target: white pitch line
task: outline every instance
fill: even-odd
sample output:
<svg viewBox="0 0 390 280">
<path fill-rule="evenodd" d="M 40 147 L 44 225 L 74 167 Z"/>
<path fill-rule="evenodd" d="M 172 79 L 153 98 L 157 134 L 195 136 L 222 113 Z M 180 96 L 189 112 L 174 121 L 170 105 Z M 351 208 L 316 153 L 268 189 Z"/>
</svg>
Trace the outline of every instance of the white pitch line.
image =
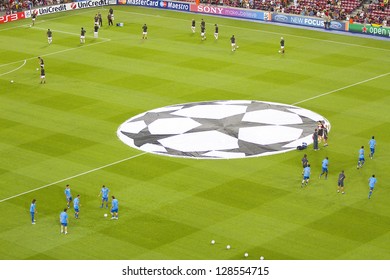
<svg viewBox="0 0 390 280">
<path fill-rule="evenodd" d="M 382 74 L 356 83 L 352 84 L 324 93 L 314 96 L 310 98 L 305 99 L 301 101 L 296 102 L 290 105 L 296 105 L 302 103 L 328 95 L 342 90 L 356 86 L 373 80 L 384 77 L 390 74 L 390 72 L 387 73 L 383 74 Z"/>
<path fill-rule="evenodd" d="M 61 183 L 68 180 L 72 179 L 91 173 L 117 164 L 126 161 L 130 160 L 143 155 L 147 153 L 145 152 L 138 154 L 124 159 L 113 162 L 109 164 L 86 171 L 54 182 L 44 185 L 16 195 L 0 200 L 0 203 L 4 202 L 11 199 L 27 194 L 38 190 L 46 188 L 55 184 Z"/>
<path fill-rule="evenodd" d="M 39 55 L 41 57 L 45 57 L 49 56 L 54 55 L 65 52 L 79 49 L 85 47 L 87 47 L 103 43 L 109 42 L 112 40 L 110 39 L 106 39 L 103 41 L 97 42 L 89 44 L 82 45 L 77 47 L 66 49 L 59 51 L 51 53 Z M 12 64 L 25 61 L 28 60 L 36 59 L 37 57 L 34 56 L 34 57 L 27 58 L 24 60 L 17 61 L 1 65 L 0 66 L 1 67 Z"/>
<path fill-rule="evenodd" d="M 16 71 L 23 67 L 26 63 L 26 60 L 24 60 L 24 63 L 22 65 L 15 69 L 5 73 L 0 74 L 0 77 Z"/>
</svg>

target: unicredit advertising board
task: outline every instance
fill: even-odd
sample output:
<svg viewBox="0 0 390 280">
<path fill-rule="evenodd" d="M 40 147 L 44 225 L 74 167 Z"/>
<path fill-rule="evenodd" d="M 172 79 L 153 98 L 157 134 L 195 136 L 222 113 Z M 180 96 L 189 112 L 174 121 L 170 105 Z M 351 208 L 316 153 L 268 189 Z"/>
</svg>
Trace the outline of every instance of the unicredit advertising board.
<svg viewBox="0 0 390 280">
<path fill-rule="evenodd" d="M 94 7 L 98 7 L 113 4 L 110 0 L 88 0 L 90 1 L 85 1 L 75 2 L 57 5 L 40 7 L 40 8 L 33 9 L 30 11 L 25 11 L 25 17 L 27 18 L 31 17 L 31 13 L 37 13 L 38 16 L 60 12 L 69 11 L 77 9 L 89 8 Z"/>
<path fill-rule="evenodd" d="M 199 13 L 204 14 L 208 14 L 224 16 L 230 17 L 250 19 L 253 20 L 259 20 L 266 21 L 271 20 L 271 14 L 267 12 L 261 11 L 244 9 L 232 8 L 222 6 L 208 5 L 201 5 L 191 4 L 191 12 Z"/>
<path fill-rule="evenodd" d="M 272 21 L 282 23 L 289 24 L 306 26 L 320 28 L 324 28 L 324 20 L 321 18 L 310 17 L 306 17 L 294 15 L 281 14 L 277 13 L 273 13 L 272 16 Z M 347 31 L 347 28 L 345 22 L 335 21 L 331 21 L 330 25 L 330 29 L 342 31 Z"/>
<path fill-rule="evenodd" d="M 155 8 L 166 9 L 184 11 L 190 11 L 190 4 L 186 3 L 169 1 L 151 0 L 118 0 L 118 5 L 130 5 L 135 6 L 150 7 Z"/>
</svg>

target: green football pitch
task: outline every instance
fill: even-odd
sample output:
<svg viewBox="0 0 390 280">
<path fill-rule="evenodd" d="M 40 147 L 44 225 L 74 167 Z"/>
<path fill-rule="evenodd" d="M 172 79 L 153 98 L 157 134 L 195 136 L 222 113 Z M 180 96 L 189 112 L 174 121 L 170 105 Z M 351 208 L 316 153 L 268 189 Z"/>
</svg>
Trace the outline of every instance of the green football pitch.
<svg viewBox="0 0 390 280">
<path fill-rule="evenodd" d="M 34 27 L 29 27 L 30 19 L 0 25 L 0 185 L 0 259 L 160 259 L 241 260 L 247 251 L 250 259 L 256 259 L 289 260 L 390 259 L 390 193 L 389 189 L 390 149 L 390 41 L 363 38 L 261 23 L 143 8 L 114 6 L 115 22 L 124 22 L 124 27 L 108 27 L 105 19 L 97 40 L 93 38 L 93 17 L 99 11 L 106 17 L 108 7 L 82 10 L 39 17 Z M 115 134 L 119 126 L 131 117 L 153 109 L 171 105 L 210 100 L 258 100 L 292 104 L 311 110 L 327 118 L 332 126 L 329 136 L 329 146 L 314 152 L 311 145 L 306 151 L 293 151 L 276 155 L 243 159 L 213 160 L 168 157 L 139 151 L 123 144 Z M 59 215 L 66 205 L 64 190 L 66 183 L 71 186 L 73 197 L 80 193 L 81 201 L 80 219 L 76 220 L 70 208 L 68 235 L 60 234 Z M 104 218 L 108 210 L 100 208 L 99 190 L 104 183 L 118 199 L 120 205 L 119 220 Z M 306 152 L 312 167 L 312 177 L 308 187 L 301 188 L 301 159 Z M 337 194 L 337 175 L 343 169 L 346 175 L 346 195 Z M 318 178 L 323 157 L 330 157 L 328 180 Z M 47 84 L 40 84 L 38 56 L 42 56 L 45 62 Z M 368 141 L 374 134 L 378 142 L 374 159 L 368 159 Z M 358 149 L 366 145 L 366 163 L 362 169 L 357 170 Z M 374 173 L 378 179 L 372 198 L 368 199 L 368 179 Z M 37 201 L 36 225 L 31 225 L 29 207 L 34 197 Z M 206 20 L 208 39 L 202 42 L 198 31 L 201 18 Z M 229 40 L 232 34 L 236 36 L 239 49 L 232 53 Z M 79 35 L 81 26 L 87 30 L 86 44 L 80 45 Z M 286 55 L 278 53 L 281 35 L 286 39 Z M 219 40 L 213 40 L 213 27 L 216 22 L 220 28 Z M 141 40 L 143 23 L 148 25 L 148 40 Z M 53 44 L 47 44 L 46 31 L 49 27 L 53 32 Z M 197 33 L 193 34 L 190 27 L 192 17 L 197 21 Z"/>
</svg>

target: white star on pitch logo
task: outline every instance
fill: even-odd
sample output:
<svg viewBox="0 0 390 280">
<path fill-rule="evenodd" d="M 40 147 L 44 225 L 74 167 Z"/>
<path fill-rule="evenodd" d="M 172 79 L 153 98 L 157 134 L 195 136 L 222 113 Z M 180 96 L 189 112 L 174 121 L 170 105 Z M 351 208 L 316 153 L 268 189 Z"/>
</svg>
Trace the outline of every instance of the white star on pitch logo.
<svg viewBox="0 0 390 280">
<path fill-rule="evenodd" d="M 272 102 L 237 100 L 239 101 L 215 101 L 191 103 L 169 106 L 152 110 L 133 117 L 122 124 L 117 131 L 118 137 L 126 144 L 132 147 L 146 152 L 169 156 L 210 159 L 222 159 L 252 157 L 270 155 L 294 150 L 304 142 L 311 144 L 313 131 L 317 126 L 317 121 L 323 120 L 330 131 L 330 123 L 322 116 L 309 110 L 294 106 Z"/>
</svg>

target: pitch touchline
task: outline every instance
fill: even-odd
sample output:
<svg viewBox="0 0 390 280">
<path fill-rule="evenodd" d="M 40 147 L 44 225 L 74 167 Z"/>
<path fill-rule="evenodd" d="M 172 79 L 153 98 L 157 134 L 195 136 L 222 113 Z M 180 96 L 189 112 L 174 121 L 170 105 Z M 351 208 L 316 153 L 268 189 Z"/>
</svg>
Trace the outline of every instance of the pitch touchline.
<svg viewBox="0 0 390 280">
<path fill-rule="evenodd" d="M 46 188 L 55 184 L 59 183 L 88 174 L 116 164 L 117 164 L 143 155 L 147 153 L 145 152 L 138 154 L 124 159 L 113 162 L 114 163 L 107 164 L 103 166 L 92 169 L 88 171 L 59 180 L 42 186 L 13 196 L 0 200 L 0 203 L 18 197 L 41 189 Z"/>
<path fill-rule="evenodd" d="M 24 63 L 22 65 L 15 69 L 5 73 L 0 74 L 0 77 L 16 71 L 23 67 L 26 63 L 26 60 L 24 60 Z"/>
<path fill-rule="evenodd" d="M 310 98 L 305 99 L 301 101 L 296 102 L 290 105 L 295 105 L 308 101 L 324 96 L 349 88 L 374 80 L 388 75 L 390 74 L 390 72 L 387 73 L 383 74 L 382 74 L 356 83 L 339 88 L 331 91 L 326 92 Z"/>
</svg>

